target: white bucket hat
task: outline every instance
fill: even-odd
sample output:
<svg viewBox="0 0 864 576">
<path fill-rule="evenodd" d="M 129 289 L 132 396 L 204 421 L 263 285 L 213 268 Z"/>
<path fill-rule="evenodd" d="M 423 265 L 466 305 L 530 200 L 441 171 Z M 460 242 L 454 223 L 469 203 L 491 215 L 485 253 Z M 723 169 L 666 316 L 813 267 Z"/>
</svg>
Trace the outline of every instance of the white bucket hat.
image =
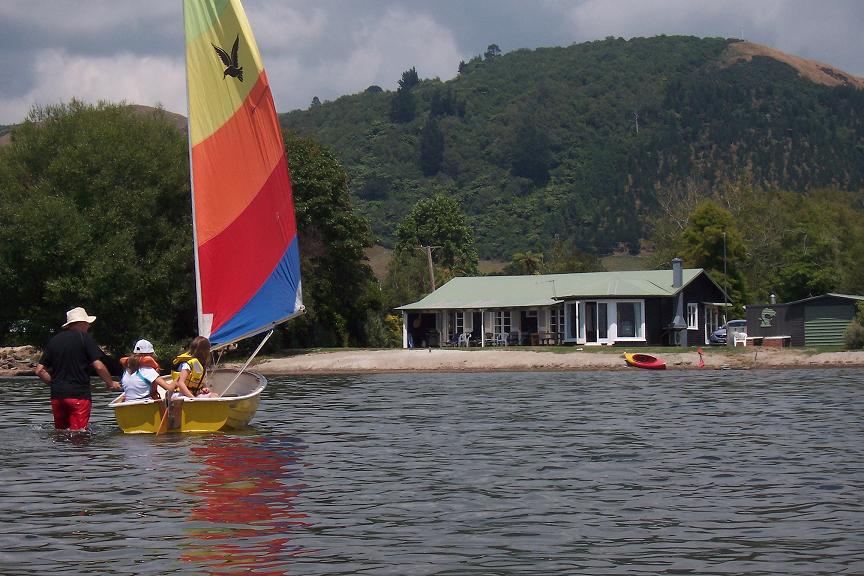
<svg viewBox="0 0 864 576">
<path fill-rule="evenodd" d="M 85 309 L 81 307 L 76 307 L 66 312 L 67 322 L 61 326 L 64 328 L 73 323 L 78 322 L 86 322 L 90 324 L 94 322 L 97 317 L 88 315 Z"/>
<path fill-rule="evenodd" d="M 154 349 L 152 343 L 144 339 L 140 339 L 142 340 L 137 341 L 133 349 L 133 353 L 137 353 L 150 354 L 154 353 Z"/>
</svg>

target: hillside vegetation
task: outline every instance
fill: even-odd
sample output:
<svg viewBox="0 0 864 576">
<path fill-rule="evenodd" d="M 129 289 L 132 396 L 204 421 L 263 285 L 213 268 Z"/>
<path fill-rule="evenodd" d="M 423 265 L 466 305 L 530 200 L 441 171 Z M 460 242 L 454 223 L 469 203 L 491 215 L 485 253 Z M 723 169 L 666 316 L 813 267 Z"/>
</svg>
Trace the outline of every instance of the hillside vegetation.
<svg viewBox="0 0 864 576">
<path fill-rule="evenodd" d="M 351 192 L 359 211 L 368 217 L 379 242 L 392 247 L 395 228 L 416 202 L 440 191 L 458 200 L 471 225 L 480 257 L 509 260 L 515 251 L 544 251 L 557 238 L 591 254 L 639 253 L 659 211 L 658 196 L 680 187 L 697 187 L 707 195 L 721 183 L 745 177 L 755 185 L 803 193 L 819 188 L 859 192 L 864 186 L 864 90 L 856 88 L 862 80 L 825 66 L 750 44 L 720 38 L 661 37 L 626 40 L 613 38 L 561 48 L 520 50 L 502 55 L 493 45 L 485 55 L 459 65 L 460 73 L 453 81 L 413 80 L 407 72 L 395 94 L 373 86 L 363 92 L 281 115 L 283 126 L 332 147 L 349 175 Z"/>
</svg>

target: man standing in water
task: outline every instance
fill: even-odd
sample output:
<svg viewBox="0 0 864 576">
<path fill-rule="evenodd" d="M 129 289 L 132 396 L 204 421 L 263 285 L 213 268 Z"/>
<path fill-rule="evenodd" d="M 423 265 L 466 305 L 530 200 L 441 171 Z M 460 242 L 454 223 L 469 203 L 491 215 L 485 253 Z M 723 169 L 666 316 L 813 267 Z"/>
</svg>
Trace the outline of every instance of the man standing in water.
<svg viewBox="0 0 864 576">
<path fill-rule="evenodd" d="M 87 367 L 92 367 L 110 390 L 121 390 L 119 383 L 114 381 L 102 361 L 103 353 L 88 333 L 89 326 L 97 317 L 88 315 L 84 308 L 77 307 L 67 311 L 67 321 L 62 326 L 63 330 L 50 339 L 35 370 L 37 376 L 45 383 L 51 385 L 51 402 L 55 428 L 60 429 L 83 430 L 87 428 L 91 412 L 90 378 Z"/>
</svg>

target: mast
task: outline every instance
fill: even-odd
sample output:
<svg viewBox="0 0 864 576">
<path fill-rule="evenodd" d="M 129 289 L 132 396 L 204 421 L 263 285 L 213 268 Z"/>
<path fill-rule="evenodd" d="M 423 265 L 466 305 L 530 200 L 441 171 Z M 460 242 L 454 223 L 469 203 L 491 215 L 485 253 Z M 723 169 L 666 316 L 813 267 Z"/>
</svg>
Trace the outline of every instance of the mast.
<svg viewBox="0 0 864 576">
<path fill-rule="evenodd" d="M 192 133 L 191 118 L 192 114 L 189 96 L 189 76 L 187 72 L 186 77 L 187 125 L 187 150 L 189 161 L 190 185 L 190 196 L 192 223 L 192 230 L 196 300 L 196 311 L 198 330 L 199 335 L 210 338 L 210 327 L 203 326 L 202 317 L 202 301 L 197 236 L 196 215 L 194 181 L 194 166 L 192 160 Z M 187 49 L 184 41 L 184 66 L 187 71 L 189 66 Z M 184 25 L 188 17 L 188 10 L 187 3 L 183 2 L 183 11 Z"/>
</svg>

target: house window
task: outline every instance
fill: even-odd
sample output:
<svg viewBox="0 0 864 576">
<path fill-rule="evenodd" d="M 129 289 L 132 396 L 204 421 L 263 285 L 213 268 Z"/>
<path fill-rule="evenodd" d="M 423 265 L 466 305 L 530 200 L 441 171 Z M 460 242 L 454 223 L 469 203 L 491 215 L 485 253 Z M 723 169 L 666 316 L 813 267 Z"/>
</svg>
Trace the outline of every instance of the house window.
<svg viewBox="0 0 864 576">
<path fill-rule="evenodd" d="M 509 310 L 500 310 L 493 313 L 494 334 L 509 334 L 511 330 L 511 318 Z"/>
<path fill-rule="evenodd" d="M 688 303 L 687 308 L 687 321 L 688 329 L 698 329 L 698 303 Z"/>
<path fill-rule="evenodd" d="M 451 330 L 453 334 L 451 336 L 455 338 L 460 334 L 464 332 L 464 311 L 458 311 L 450 314 L 448 323 Z"/>
<path fill-rule="evenodd" d="M 566 329 L 565 338 L 571 340 L 580 338 L 579 313 L 579 302 L 565 302 L 565 313 L 568 320 L 564 325 Z"/>
<path fill-rule="evenodd" d="M 617 328 L 617 338 L 639 338 L 643 337 L 642 330 L 642 302 L 616 302 Z"/>
<path fill-rule="evenodd" d="M 550 309 L 549 324 L 549 331 L 554 334 L 563 333 L 564 323 L 564 305 L 558 306 Z"/>
</svg>

